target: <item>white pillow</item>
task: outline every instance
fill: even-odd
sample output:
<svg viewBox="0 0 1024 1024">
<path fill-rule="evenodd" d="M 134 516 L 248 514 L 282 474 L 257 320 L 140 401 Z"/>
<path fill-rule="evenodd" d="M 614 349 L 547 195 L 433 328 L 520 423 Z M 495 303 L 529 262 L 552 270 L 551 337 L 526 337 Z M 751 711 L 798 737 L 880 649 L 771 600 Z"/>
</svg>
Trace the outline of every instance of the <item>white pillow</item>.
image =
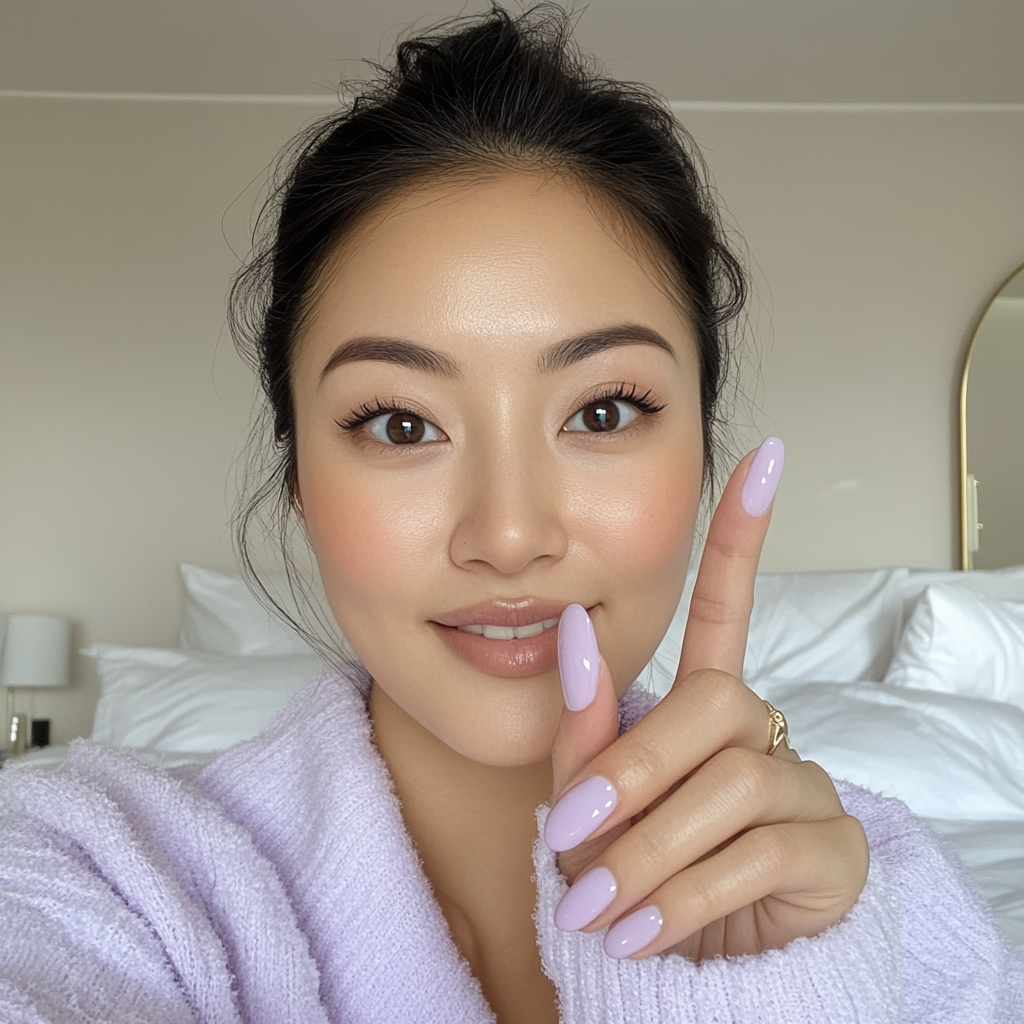
<svg viewBox="0 0 1024 1024">
<path fill-rule="evenodd" d="M 831 774 L 880 793 L 902 799 L 919 816 L 948 819 L 1024 821 L 1024 710 L 1009 704 L 916 690 L 891 688 L 872 683 L 767 683 L 757 689 L 786 715 L 793 745 L 804 759 L 816 761 Z"/>
<path fill-rule="evenodd" d="M 226 749 L 260 733 L 298 690 L 321 673 L 324 665 L 315 657 L 230 657 L 194 651 L 133 648 L 99 644 L 82 651 L 95 659 L 102 690 L 96 710 L 92 738 L 111 745 L 170 751 L 212 751 Z"/>
<path fill-rule="evenodd" d="M 298 654 L 312 657 L 313 651 L 290 627 L 260 604 L 241 577 L 182 563 L 180 569 L 185 587 L 185 608 L 180 637 L 180 647 L 231 656 L 290 656 Z M 275 596 L 288 594 L 283 579 L 270 578 L 268 584 Z M 292 605 L 289 599 L 284 607 Z"/>
<path fill-rule="evenodd" d="M 1024 601 L 1024 566 L 1013 566 L 998 570 L 946 571 L 942 570 L 910 570 L 904 582 L 904 621 L 909 620 L 917 602 L 928 587 L 940 584 L 945 584 L 998 600 Z"/>
<path fill-rule="evenodd" d="M 852 681 L 881 679 L 894 653 L 902 625 L 903 586 L 909 570 L 901 568 L 862 571 L 760 574 L 755 582 L 755 597 L 744 667 L 745 680 L 771 679 Z"/>
<path fill-rule="evenodd" d="M 918 602 L 902 636 L 899 646 L 884 680 L 887 684 L 1010 702 L 1024 708 L 1024 603 L 995 600 L 961 587 L 941 584 L 928 587 Z"/>
<path fill-rule="evenodd" d="M 811 681 L 823 678 L 841 682 L 866 679 L 881 680 L 892 658 L 902 628 L 904 591 L 908 569 L 889 568 L 880 570 L 758 574 L 755 583 L 755 595 L 743 672 L 748 683 L 767 678 Z M 659 695 L 670 690 L 678 664 L 695 575 L 689 574 L 678 610 L 643 679 Z"/>
</svg>

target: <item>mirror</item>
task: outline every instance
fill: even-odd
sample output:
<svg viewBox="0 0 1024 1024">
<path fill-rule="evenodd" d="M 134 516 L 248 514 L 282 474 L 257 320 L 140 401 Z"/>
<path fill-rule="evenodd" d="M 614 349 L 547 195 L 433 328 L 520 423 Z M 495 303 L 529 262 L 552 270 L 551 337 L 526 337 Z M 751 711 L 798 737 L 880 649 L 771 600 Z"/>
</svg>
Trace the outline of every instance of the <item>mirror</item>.
<svg viewBox="0 0 1024 1024">
<path fill-rule="evenodd" d="M 1024 563 L 1024 265 L 1010 276 L 990 302 L 973 335 L 965 359 L 960 398 L 961 496 L 961 557 L 963 569 L 992 569 Z"/>
</svg>

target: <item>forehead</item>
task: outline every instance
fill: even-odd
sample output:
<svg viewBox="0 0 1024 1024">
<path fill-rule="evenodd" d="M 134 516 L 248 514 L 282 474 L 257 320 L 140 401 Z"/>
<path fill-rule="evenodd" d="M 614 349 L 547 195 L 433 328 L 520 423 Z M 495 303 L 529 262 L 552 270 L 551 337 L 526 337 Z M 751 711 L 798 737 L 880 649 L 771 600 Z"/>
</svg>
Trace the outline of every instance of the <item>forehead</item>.
<svg viewBox="0 0 1024 1024">
<path fill-rule="evenodd" d="M 433 182 L 407 192 L 372 212 L 345 238 L 327 266 L 314 296 L 307 334 L 312 337 L 377 333 L 444 343 L 455 347 L 484 339 L 512 345 L 569 336 L 605 323 L 644 322 L 685 348 L 692 344 L 687 318 L 650 254 L 607 203 L 561 176 L 536 172 L 510 172 Z"/>
</svg>

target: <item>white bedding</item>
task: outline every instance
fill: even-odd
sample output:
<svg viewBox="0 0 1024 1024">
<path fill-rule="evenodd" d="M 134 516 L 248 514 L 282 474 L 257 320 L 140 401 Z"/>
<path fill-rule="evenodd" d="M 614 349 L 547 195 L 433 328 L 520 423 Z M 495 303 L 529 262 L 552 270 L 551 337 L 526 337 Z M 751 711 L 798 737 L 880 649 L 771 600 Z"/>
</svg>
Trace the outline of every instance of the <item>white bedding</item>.
<svg viewBox="0 0 1024 1024">
<path fill-rule="evenodd" d="M 928 821 L 964 861 L 1011 939 L 1024 946 L 1024 650 L 1016 624 L 1024 620 L 1024 566 L 996 572 L 951 573 L 885 569 L 868 572 L 765 574 L 758 578 L 744 675 L 750 685 L 786 713 L 794 747 L 834 775 L 899 799 Z M 183 565 L 187 598 L 180 650 L 164 651 L 97 646 L 94 650 L 103 688 L 94 735 L 165 767 L 212 759 L 217 752 L 261 730 L 301 684 L 322 668 L 312 651 L 266 614 L 238 577 Z M 670 629 L 642 680 L 662 694 L 671 684 L 678 661 L 692 579 Z M 59 765 L 67 748 L 54 747 L 24 755 L 24 762 L 46 767 Z"/>
</svg>

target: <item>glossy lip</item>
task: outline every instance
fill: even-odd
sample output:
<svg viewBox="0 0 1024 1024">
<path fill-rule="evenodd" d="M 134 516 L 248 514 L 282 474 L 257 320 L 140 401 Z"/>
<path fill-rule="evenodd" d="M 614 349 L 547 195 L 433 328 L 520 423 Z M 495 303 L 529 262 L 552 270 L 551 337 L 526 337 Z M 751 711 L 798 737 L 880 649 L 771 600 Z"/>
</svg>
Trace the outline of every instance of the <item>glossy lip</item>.
<svg viewBox="0 0 1024 1024">
<path fill-rule="evenodd" d="M 547 619 L 558 619 L 569 603 L 531 597 L 510 600 L 496 599 L 448 613 L 430 621 L 431 626 L 452 654 L 486 675 L 505 678 L 523 678 L 549 672 L 557 667 L 557 627 L 552 627 L 533 637 L 504 640 L 491 639 L 461 630 L 459 626 L 474 624 L 505 626 L 523 626 Z"/>
<path fill-rule="evenodd" d="M 494 599 L 438 616 L 430 620 L 443 626 L 456 627 L 474 624 L 501 626 L 525 626 L 548 619 L 559 618 L 565 609 L 573 601 L 556 601 L 534 597 L 523 597 L 512 599 Z"/>
</svg>

